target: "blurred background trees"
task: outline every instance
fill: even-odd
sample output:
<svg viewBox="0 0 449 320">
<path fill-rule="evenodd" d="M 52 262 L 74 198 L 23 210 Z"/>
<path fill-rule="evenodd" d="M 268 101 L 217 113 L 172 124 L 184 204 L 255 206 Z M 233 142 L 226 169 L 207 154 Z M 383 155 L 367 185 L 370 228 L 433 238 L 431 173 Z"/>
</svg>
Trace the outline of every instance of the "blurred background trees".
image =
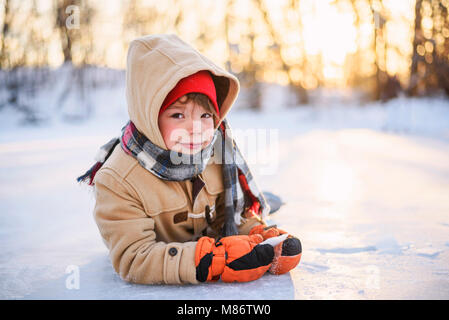
<svg viewBox="0 0 449 320">
<path fill-rule="evenodd" d="M 449 1 L 438 1 L 434 0 L 430 1 L 417 0 L 415 6 L 415 17 L 412 60 L 410 72 L 410 78 L 409 85 L 407 89 L 410 95 L 421 95 L 444 90 L 447 95 L 449 95 L 449 14 Z"/>
<path fill-rule="evenodd" d="M 386 101 L 399 95 L 418 96 L 449 93 L 449 0 L 223 0 L 219 1 L 193 0 L 98 1 L 88 0 L 0 0 L 0 79 L 1 83 L 0 108 L 10 105 L 25 112 L 31 122 L 39 120 L 38 114 L 33 108 L 32 96 L 44 85 L 58 84 L 58 76 L 52 76 L 52 68 L 63 66 L 70 75 L 55 103 L 55 108 L 63 108 L 69 94 L 77 94 L 81 103 L 70 113 L 73 119 L 85 117 L 90 111 L 89 92 L 97 86 L 123 80 L 127 47 L 132 39 L 146 34 L 175 33 L 238 77 L 246 94 L 247 107 L 260 108 L 264 83 L 275 83 L 289 88 L 291 95 L 290 104 L 296 106 L 309 103 L 316 92 L 324 88 L 357 92 L 366 100 Z M 110 70 L 121 69 L 104 77 L 105 69 Z"/>
</svg>

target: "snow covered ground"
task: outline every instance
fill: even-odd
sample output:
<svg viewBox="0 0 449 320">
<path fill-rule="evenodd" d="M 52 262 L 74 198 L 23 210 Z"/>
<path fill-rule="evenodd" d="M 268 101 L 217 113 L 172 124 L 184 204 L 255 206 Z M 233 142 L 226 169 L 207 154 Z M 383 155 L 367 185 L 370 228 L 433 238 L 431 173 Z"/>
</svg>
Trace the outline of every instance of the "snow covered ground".
<svg viewBox="0 0 449 320">
<path fill-rule="evenodd" d="M 114 272 L 92 216 L 94 197 L 88 186 L 79 184 L 74 180 L 91 165 L 98 147 L 118 134 L 126 119 L 126 110 L 122 107 L 116 112 L 99 112 L 86 122 L 72 125 L 56 120 L 37 127 L 19 125 L 15 113 L 3 109 L 0 119 L 0 299 L 345 299 L 449 299 L 449 100 L 440 99 L 409 99 L 399 98 L 383 106 L 376 104 L 362 107 L 326 104 L 295 109 L 282 108 L 258 113 L 234 109 L 228 117 L 235 132 L 249 128 L 268 128 L 277 134 L 266 155 L 275 165 L 268 169 L 262 158 L 252 167 L 261 188 L 280 195 L 286 204 L 271 217 L 272 222 L 298 236 L 303 243 L 303 256 L 300 265 L 288 274 L 281 276 L 266 275 L 259 280 L 243 284 L 214 283 L 195 286 L 150 286 L 130 284 L 121 280 Z M 121 103 L 103 95 L 117 106 Z"/>
</svg>

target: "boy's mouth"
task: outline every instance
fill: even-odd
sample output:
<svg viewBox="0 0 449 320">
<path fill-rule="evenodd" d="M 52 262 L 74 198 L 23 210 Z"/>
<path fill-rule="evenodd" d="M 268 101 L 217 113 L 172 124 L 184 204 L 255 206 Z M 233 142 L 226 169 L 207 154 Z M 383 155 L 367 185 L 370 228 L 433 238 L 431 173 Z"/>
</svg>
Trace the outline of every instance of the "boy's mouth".
<svg viewBox="0 0 449 320">
<path fill-rule="evenodd" d="M 202 147 L 202 143 L 180 143 L 181 146 L 187 149 L 191 149 L 191 150 L 200 148 Z"/>
</svg>

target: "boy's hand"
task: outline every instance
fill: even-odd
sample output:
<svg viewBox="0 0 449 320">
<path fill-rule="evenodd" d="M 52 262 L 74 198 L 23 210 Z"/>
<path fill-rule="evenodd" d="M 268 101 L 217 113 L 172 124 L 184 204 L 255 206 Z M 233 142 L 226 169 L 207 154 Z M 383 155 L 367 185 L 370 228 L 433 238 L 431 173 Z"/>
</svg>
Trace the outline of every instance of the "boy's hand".
<svg viewBox="0 0 449 320">
<path fill-rule="evenodd" d="M 221 276 L 222 282 L 246 282 L 255 280 L 261 277 L 271 266 L 274 256 L 274 248 L 268 244 L 258 244 L 263 241 L 263 237 L 257 233 L 249 236 L 245 235 L 240 235 L 225 237 L 216 241 L 212 238 L 208 237 L 204 237 L 200 238 L 196 247 L 195 255 L 196 275 L 197 280 L 201 282 L 218 280 Z"/>
<path fill-rule="evenodd" d="M 301 241 L 297 238 L 290 235 L 285 240 L 274 247 L 274 258 L 271 266 L 269 270 L 270 273 L 278 275 L 283 274 L 288 272 L 299 264 L 301 258 L 302 250 Z M 259 225 L 252 228 L 249 234 L 254 235 L 258 234 L 262 236 L 264 240 L 286 234 L 286 232 L 282 230 L 275 227 L 267 227 L 263 225 Z"/>
</svg>

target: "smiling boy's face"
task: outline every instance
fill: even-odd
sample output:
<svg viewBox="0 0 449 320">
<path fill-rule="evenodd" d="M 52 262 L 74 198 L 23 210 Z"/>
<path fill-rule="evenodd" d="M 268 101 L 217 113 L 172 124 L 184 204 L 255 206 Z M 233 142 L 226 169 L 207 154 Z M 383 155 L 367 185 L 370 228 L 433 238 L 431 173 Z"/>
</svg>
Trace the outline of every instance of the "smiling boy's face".
<svg viewBox="0 0 449 320">
<path fill-rule="evenodd" d="M 214 118 L 212 112 L 198 103 L 193 99 L 189 99 L 185 96 L 182 96 L 160 114 L 158 120 L 159 128 L 166 146 L 170 150 L 187 154 L 193 154 L 198 152 L 208 146 L 213 137 L 214 131 Z"/>
</svg>

